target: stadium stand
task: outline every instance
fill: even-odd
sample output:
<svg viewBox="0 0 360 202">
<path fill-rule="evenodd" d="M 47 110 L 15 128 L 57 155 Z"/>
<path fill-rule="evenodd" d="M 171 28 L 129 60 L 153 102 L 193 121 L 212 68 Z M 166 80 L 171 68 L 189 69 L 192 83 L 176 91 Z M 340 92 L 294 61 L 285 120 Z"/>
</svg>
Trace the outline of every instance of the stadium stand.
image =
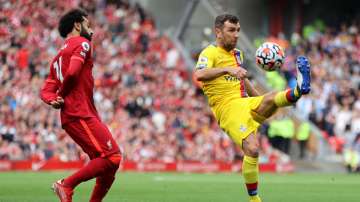
<svg viewBox="0 0 360 202">
<path fill-rule="evenodd" d="M 95 49 L 95 60 L 94 77 L 96 81 L 95 101 L 99 112 L 105 123 L 109 125 L 113 134 L 129 160 L 143 162 L 156 160 L 165 162 L 188 161 L 213 162 L 213 161 L 234 162 L 241 153 L 217 126 L 202 94 L 192 83 L 190 74 L 181 55 L 169 38 L 162 34 L 156 29 L 154 19 L 141 7 L 137 4 L 132 5 L 123 0 L 116 4 L 99 1 L 95 4 L 81 3 L 74 1 L 44 1 L 34 2 L 24 0 L 13 2 L 1 2 L 0 19 L 0 159 L 13 160 L 37 160 L 58 159 L 62 161 L 72 161 L 86 158 L 61 128 L 58 112 L 43 105 L 38 97 L 40 86 L 47 74 L 49 62 L 63 42 L 57 32 L 57 19 L 65 10 L 78 5 L 91 13 L 95 34 L 93 45 Z M 344 149 L 352 148 L 360 154 L 358 147 L 360 138 L 355 138 L 360 132 L 360 59 L 360 40 L 359 27 L 354 24 L 350 26 L 343 25 L 339 32 L 326 26 L 324 31 L 313 29 L 301 35 L 294 33 L 289 45 L 283 73 L 289 85 L 294 83 L 295 68 L 293 62 L 295 55 L 304 54 L 309 56 L 313 64 L 313 93 L 299 101 L 297 108 L 305 118 L 310 120 L 323 130 L 334 150 L 340 152 Z M 267 162 L 279 159 L 283 154 L 271 147 L 265 135 L 261 137 L 263 161 Z"/>
<path fill-rule="evenodd" d="M 127 159 L 139 162 L 155 160 L 169 162 L 186 160 L 207 162 L 214 161 L 233 162 L 235 149 L 228 138 L 217 127 L 203 97 L 191 83 L 191 77 L 179 53 L 170 40 L 156 29 L 152 18 L 138 5 L 131 5 L 123 1 L 116 5 L 98 1 L 96 12 L 92 4 L 79 4 L 91 14 L 95 32 L 93 43 L 95 50 L 95 64 L 94 73 L 96 90 L 94 98 L 99 112 L 105 123 L 109 125 L 114 136 L 124 151 Z M 1 40 L 0 80 L 1 84 L 0 99 L 0 159 L 19 160 L 26 159 L 43 160 L 56 158 L 66 162 L 85 158 L 77 147 L 61 128 L 58 112 L 44 105 L 38 97 L 40 86 L 47 74 L 49 62 L 63 42 L 57 34 L 57 18 L 64 11 L 77 5 L 72 1 L 38 2 L 18 1 L 12 5 L 8 2 L 2 3 L 0 20 Z"/>
<path fill-rule="evenodd" d="M 290 41 L 284 41 L 288 44 L 286 61 L 282 73 L 287 82 L 287 86 L 293 86 L 295 82 L 296 69 L 293 60 L 298 55 L 304 54 L 308 56 L 312 62 L 312 93 L 306 96 L 299 101 L 296 106 L 297 110 L 304 118 L 309 120 L 321 129 L 323 133 L 323 137 L 327 140 L 333 150 L 339 153 L 344 153 L 346 159 L 352 158 L 352 167 L 356 167 L 360 165 L 360 161 L 358 157 L 360 154 L 359 146 L 360 122 L 360 42 L 359 23 L 355 21 L 349 25 L 345 23 L 341 24 L 340 29 L 329 27 L 318 21 L 311 25 L 305 26 L 302 36 L 298 33 L 293 33 Z M 272 82 L 278 77 L 271 75 L 268 79 L 271 86 L 276 87 Z M 278 42 L 284 39 L 275 38 L 269 39 Z M 348 153 L 354 153 L 353 157 Z"/>
</svg>

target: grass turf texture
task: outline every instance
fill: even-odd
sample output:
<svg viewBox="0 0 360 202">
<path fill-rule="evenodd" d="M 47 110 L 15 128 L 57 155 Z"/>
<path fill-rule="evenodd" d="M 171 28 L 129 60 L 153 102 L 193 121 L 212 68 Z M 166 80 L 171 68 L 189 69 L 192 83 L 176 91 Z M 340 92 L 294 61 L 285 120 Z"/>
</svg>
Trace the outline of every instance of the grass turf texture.
<svg viewBox="0 0 360 202">
<path fill-rule="evenodd" d="M 115 182 L 104 202 L 247 202 L 248 200 L 244 186 L 241 174 L 193 174 L 171 173 L 119 173 Z M 338 202 L 342 201 L 351 202 L 359 202 L 360 175 L 332 174 L 261 174 L 260 193 L 264 202 Z M 0 202 L 51 202 L 58 200 L 50 189 L 50 185 L 55 181 L 71 173 L 68 172 L 0 172 Z M 94 180 L 80 184 L 77 188 L 73 200 L 75 202 L 80 202 L 88 201 L 91 193 Z"/>
</svg>

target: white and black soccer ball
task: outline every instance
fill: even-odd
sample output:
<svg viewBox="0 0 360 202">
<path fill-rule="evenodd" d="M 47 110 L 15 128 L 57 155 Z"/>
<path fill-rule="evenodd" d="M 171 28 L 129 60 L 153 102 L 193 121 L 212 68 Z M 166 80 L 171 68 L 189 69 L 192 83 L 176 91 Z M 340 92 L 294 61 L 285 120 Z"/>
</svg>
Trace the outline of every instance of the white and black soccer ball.
<svg viewBox="0 0 360 202">
<path fill-rule="evenodd" d="M 283 48 L 277 44 L 272 42 L 265 42 L 257 49 L 256 54 L 256 62 L 259 67 L 266 71 L 273 71 L 279 69 L 284 64 L 285 54 Z"/>
</svg>

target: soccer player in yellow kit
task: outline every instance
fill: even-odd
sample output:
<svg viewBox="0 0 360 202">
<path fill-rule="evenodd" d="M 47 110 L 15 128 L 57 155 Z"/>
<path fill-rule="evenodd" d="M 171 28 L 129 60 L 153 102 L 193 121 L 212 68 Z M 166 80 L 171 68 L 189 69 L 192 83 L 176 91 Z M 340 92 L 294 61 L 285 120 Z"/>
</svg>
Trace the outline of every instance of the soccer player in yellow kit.
<svg viewBox="0 0 360 202">
<path fill-rule="evenodd" d="M 278 108 L 293 105 L 302 95 L 310 93 L 310 64 L 306 57 L 300 56 L 296 59 L 297 73 L 297 85 L 295 88 L 286 90 L 279 92 L 271 92 L 261 96 L 246 77 L 247 72 L 242 65 L 243 63 L 243 52 L 235 48 L 237 43 L 240 30 L 239 20 L 236 16 L 225 14 L 216 17 L 215 24 L 216 44 L 207 46 L 201 53 L 198 60 L 194 74 L 196 80 L 201 81 L 203 85 L 203 90 L 208 99 L 209 104 L 219 125 L 231 138 L 236 144 L 242 147 L 244 153 L 244 157 L 242 167 L 242 172 L 250 199 L 250 202 L 262 202 L 257 192 L 258 178 L 259 169 L 258 168 L 259 144 L 256 135 L 257 130 L 261 123 L 272 115 Z"/>
</svg>

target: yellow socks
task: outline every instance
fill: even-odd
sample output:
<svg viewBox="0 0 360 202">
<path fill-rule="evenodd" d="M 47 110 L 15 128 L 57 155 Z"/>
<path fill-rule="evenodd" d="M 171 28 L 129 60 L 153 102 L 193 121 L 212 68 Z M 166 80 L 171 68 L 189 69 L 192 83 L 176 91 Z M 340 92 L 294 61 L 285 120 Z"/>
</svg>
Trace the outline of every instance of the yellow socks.
<svg viewBox="0 0 360 202">
<path fill-rule="evenodd" d="M 276 106 L 281 107 L 293 105 L 301 96 L 300 92 L 299 91 L 298 87 L 294 87 L 296 88 L 286 90 L 284 91 L 278 92 L 275 97 L 274 101 L 276 105 Z"/>
<path fill-rule="evenodd" d="M 250 199 L 252 198 L 254 199 L 259 197 L 257 197 L 257 193 L 258 177 L 259 173 L 258 158 L 255 158 L 248 156 L 245 155 L 243 160 L 242 169 L 242 173 L 245 180 L 245 182 Z"/>
<path fill-rule="evenodd" d="M 254 197 L 250 197 L 250 202 L 261 202 L 261 198 L 258 196 L 252 196 Z"/>
</svg>

